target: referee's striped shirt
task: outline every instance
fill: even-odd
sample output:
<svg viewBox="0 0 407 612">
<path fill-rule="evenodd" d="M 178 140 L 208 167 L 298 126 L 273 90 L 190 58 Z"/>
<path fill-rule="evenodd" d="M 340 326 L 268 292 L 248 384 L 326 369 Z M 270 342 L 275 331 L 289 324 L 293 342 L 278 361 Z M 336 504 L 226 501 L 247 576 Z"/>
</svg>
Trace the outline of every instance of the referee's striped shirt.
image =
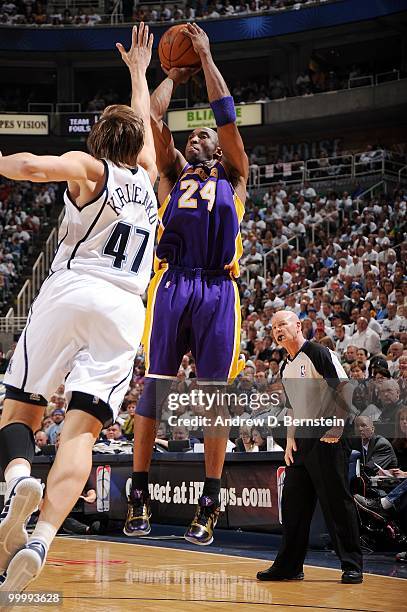
<svg viewBox="0 0 407 612">
<path fill-rule="evenodd" d="M 281 367 L 280 372 L 288 402 L 288 406 L 293 410 L 294 418 L 308 418 L 313 419 L 332 416 L 336 414 L 336 390 L 339 384 L 348 379 L 346 373 L 334 352 L 320 344 L 312 342 L 306 340 L 293 359 L 289 355 Z"/>
</svg>

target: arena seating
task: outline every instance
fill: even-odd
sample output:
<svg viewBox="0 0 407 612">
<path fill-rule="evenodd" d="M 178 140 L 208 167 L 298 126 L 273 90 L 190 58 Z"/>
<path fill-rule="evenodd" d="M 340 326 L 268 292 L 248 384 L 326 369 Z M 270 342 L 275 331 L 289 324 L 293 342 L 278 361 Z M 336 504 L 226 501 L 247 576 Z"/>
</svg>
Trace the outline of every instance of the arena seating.
<svg viewBox="0 0 407 612">
<path fill-rule="evenodd" d="M 123 23 L 144 21 L 149 22 L 166 22 L 170 23 L 187 19 L 214 19 L 224 16 L 274 13 L 286 10 L 295 10 L 336 0 L 267 0 L 247 2 L 234 0 L 219 0 L 215 2 L 182 0 L 181 3 L 148 1 L 140 4 L 133 1 L 110 2 L 110 12 L 106 13 L 106 3 L 95 0 L 73 0 L 61 2 L 57 0 L 51 0 L 43 2 L 24 2 L 20 0 L 8 1 L 1 0 L 0 5 L 0 25 L 30 25 L 35 26 L 50 25 L 61 26 L 65 25 L 90 26 L 118 21 Z"/>
<path fill-rule="evenodd" d="M 42 246 L 42 239 L 48 237 L 42 231 L 47 229 L 53 216 L 53 208 L 56 200 L 57 186 L 53 184 L 46 185 L 20 182 L 19 183 L 0 178 L 0 308 L 4 311 L 7 307 L 9 301 L 21 284 L 24 267 Z"/>
</svg>

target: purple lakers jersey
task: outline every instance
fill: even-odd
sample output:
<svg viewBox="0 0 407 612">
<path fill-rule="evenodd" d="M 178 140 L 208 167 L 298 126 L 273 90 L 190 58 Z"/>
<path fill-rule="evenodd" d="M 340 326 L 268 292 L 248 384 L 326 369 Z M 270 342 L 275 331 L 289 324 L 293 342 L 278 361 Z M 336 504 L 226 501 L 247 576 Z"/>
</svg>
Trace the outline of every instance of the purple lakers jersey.
<svg viewBox="0 0 407 612">
<path fill-rule="evenodd" d="M 159 210 L 158 246 L 156 252 L 155 268 L 156 272 L 165 262 L 172 266 L 179 266 L 187 268 L 200 268 L 210 270 L 229 269 L 233 277 L 239 276 L 239 260 L 242 254 L 242 244 L 239 227 L 244 213 L 244 206 L 234 190 L 221 163 L 217 162 L 212 168 L 201 165 L 194 166 L 186 165 L 176 183 Z"/>
</svg>

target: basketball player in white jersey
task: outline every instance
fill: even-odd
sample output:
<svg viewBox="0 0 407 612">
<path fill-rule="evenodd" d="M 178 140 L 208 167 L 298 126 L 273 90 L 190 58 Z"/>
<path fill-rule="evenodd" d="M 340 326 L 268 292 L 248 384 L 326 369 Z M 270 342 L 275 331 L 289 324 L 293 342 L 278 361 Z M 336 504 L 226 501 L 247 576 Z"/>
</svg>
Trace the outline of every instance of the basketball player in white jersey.
<svg viewBox="0 0 407 612">
<path fill-rule="evenodd" d="M 65 196 L 65 217 L 60 230 L 60 241 L 49 275 L 31 306 L 27 322 L 5 377 L 6 397 L 0 427 L 0 462 L 7 484 L 6 505 L 0 517 L 0 589 L 4 591 L 21 591 L 41 572 L 49 547 L 58 529 L 80 495 L 90 472 L 92 461 L 92 447 L 102 428 L 114 421 L 128 386 L 144 323 L 144 309 L 141 297 L 150 279 L 157 214 L 157 205 L 152 185 L 156 179 L 155 153 L 150 125 L 150 99 L 145 73 L 151 59 L 153 37 L 146 26 L 133 27 L 132 47 L 127 54 L 121 44 L 116 44 L 130 71 L 133 91 L 132 108 L 118 105 L 108 107 L 90 133 L 88 141 L 89 154 L 73 151 L 59 157 L 34 155 L 23 153 L 0 158 L 0 174 L 11 179 L 37 182 L 68 181 Z M 48 476 L 46 494 L 37 525 L 28 542 L 24 522 L 38 506 L 42 496 L 41 485 L 30 476 L 34 449 L 33 432 L 39 428 L 47 401 L 64 378 L 68 409 L 55 462 Z"/>
</svg>

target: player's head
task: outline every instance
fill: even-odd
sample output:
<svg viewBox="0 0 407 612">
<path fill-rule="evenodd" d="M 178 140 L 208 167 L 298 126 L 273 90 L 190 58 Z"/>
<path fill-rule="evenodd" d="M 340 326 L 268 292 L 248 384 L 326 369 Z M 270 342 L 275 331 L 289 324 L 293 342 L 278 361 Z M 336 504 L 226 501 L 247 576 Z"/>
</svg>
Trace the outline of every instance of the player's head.
<svg viewBox="0 0 407 612">
<path fill-rule="evenodd" d="M 135 167 L 137 164 L 137 159 L 144 143 L 144 125 L 142 119 L 129 107 L 125 105 L 112 105 L 105 108 L 99 120 L 92 128 L 87 141 L 87 145 L 90 153 L 97 159 L 106 159 L 119 166 Z"/>
<path fill-rule="evenodd" d="M 186 146 L 185 153 L 186 160 L 193 165 L 214 160 L 215 159 L 220 159 L 222 155 L 216 131 L 208 127 L 203 127 L 201 128 L 197 128 L 189 134 Z"/>
<path fill-rule="evenodd" d="M 296 314 L 290 311 L 286 311 L 282 310 L 275 313 L 272 319 L 272 330 L 275 341 L 281 346 L 284 346 L 302 338 L 301 322 Z"/>
</svg>

